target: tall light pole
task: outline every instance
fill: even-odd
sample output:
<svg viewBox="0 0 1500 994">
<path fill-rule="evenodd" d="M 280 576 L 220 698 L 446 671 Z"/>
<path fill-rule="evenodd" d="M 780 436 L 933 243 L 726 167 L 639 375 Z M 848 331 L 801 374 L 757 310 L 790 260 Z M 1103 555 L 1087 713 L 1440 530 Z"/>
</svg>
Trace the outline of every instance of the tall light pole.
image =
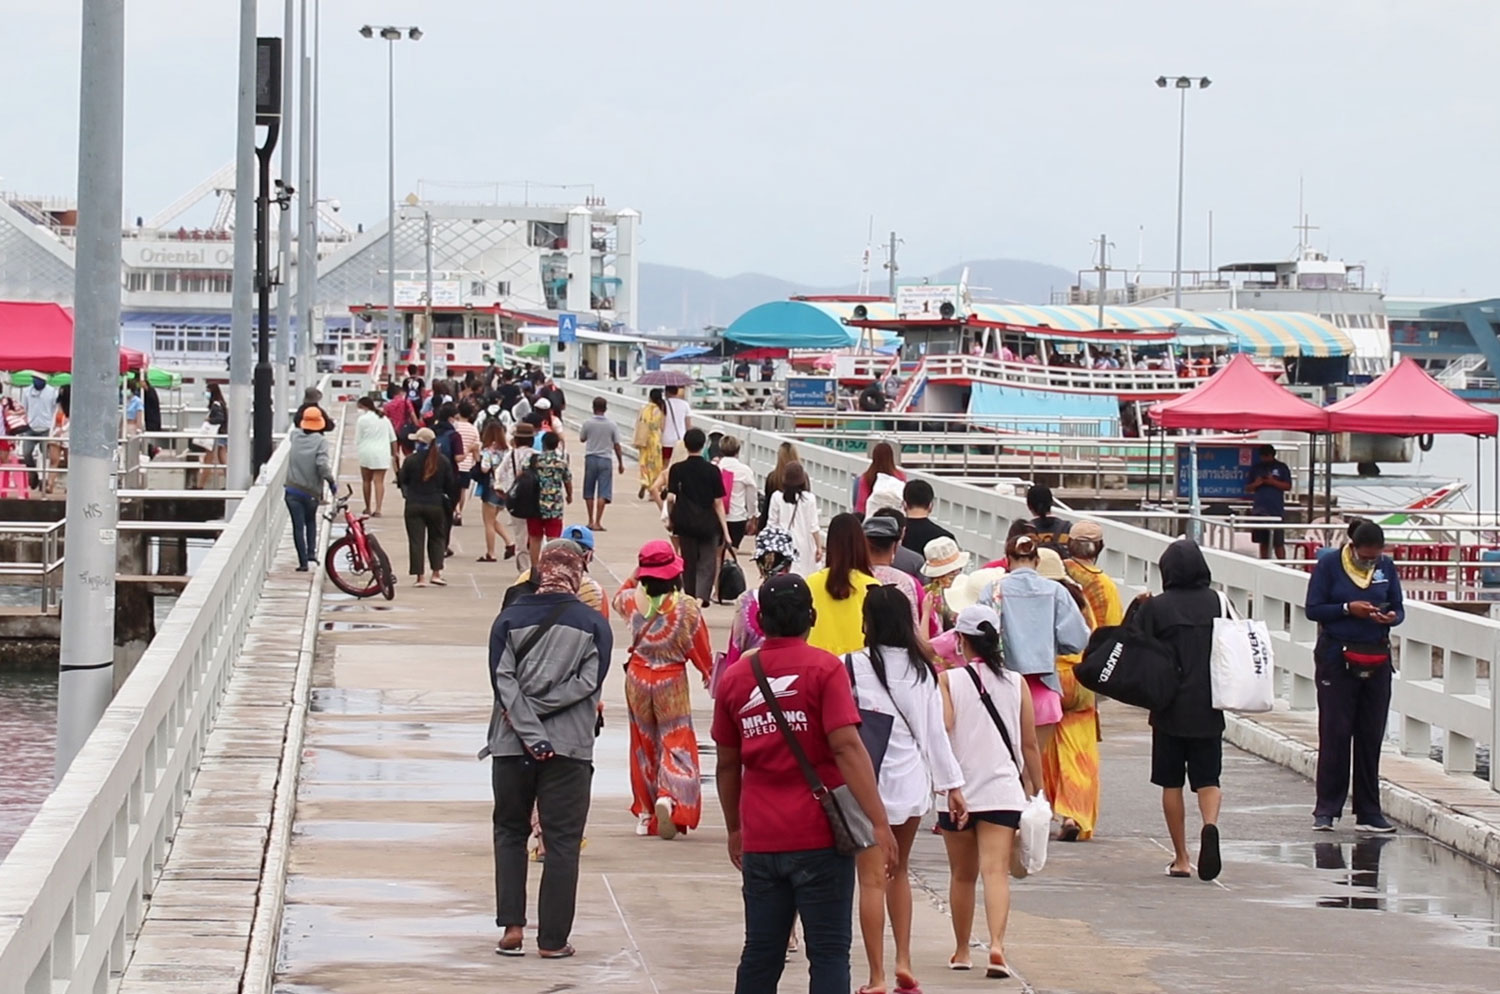
<svg viewBox="0 0 1500 994">
<path fill-rule="evenodd" d="M 59 782 L 109 704 L 113 691 L 117 500 L 113 463 L 118 442 L 121 230 L 123 163 L 125 0 L 87 0 L 82 4 L 80 110 L 75 287 L 75 322 L 70 459 L 66 505 L 68 552 L 63 578 L 63 608 L 66 619 L 61 635 L 55 774 Z"/>
<path fill-rule="evenodd" d="M 397 314 L 395 287 L 395 241 L 396 233 L 394 72 L 394 44 L 404 37 L 418 42 L 424 33 L 416 26 L 384 26 L 378 28 L 365 24 L 358 33 L 366 39 L 379 38 L 388 42 L 388 229 L 387 234 L 388 254 L 387 369 L 390 380 L 394 382 L 397 375 L 398 359 L 403 337 Z"/>
<path fill-rule="evenodd" d="M 1174 307 L 1181 309 L 1182 301 L 1183 213 L 1185 157 L 1185 121 L 1186 95 L 1195 85 L 1200 89 L 1205 89 L 1211 85 L 1211 80 L 1206 77 L 1179 76 L 1175 77 L 1159 76 L 1155 81 L 1157 86 L 1164 89 L 1172 85 L 1180 94 L 1179 145 L 1179 161 L 1177 193 L 1176 246 L 1174 274 Z"/>
</svg>

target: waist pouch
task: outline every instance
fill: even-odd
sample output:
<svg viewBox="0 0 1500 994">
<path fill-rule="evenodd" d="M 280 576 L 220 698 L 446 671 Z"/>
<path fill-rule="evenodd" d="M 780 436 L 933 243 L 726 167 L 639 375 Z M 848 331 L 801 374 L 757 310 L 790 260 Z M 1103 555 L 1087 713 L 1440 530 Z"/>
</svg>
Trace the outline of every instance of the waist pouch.
<svg viewBox="0 0 1500 994">
<path fill-rule="evenodd" d="M 1348 643 L 1341 646 L 1341 655 L 1350 672 L 1366 678 L 1377 669 L 1391 662 L 1391 646 L 1384 641 L 1374 643 Z"/>
</svg>

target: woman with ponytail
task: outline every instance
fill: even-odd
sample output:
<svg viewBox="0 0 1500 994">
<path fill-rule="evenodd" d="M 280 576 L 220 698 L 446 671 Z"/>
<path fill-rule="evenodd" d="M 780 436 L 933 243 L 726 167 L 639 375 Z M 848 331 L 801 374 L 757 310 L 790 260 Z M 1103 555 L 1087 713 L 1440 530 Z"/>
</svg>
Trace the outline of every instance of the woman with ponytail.
<svg viewBox="0 0 1500 994">
<path fill-rule="evenodd" d="M 901 867 L 888 881 L 879 849 L 868 849 L 857 859 L 859 921 L 869 967 L 869 982 L 860 990 L 885 992 L 884 927 L 887 907 L 895 942 L 896 991 L 921 990 L 912 972 L 911 947 L 912 898 L 908 871 L 909 857 L 922 816 L 931 808 L 934 793 L 945 794 L 949 817 L 961 818 L 967 809 L 961 789 L 965 778 L 946 734 L 932 650 L 917 633 L 910 601 L 900 587 L 888 584 L 868 589 L 862 606 L 863 630 L 868 648 L 846 658 L 858 707 L 893 717 L 887 746 L 878 770 L 878 788 L 897 843 Z"/>
<path fill-rule="evenodd" d="M 1001 980 L 1011 975 L 1003 950 L 1010 903 L 1008 876 L 1021 812 L 1040 786 L 1041 765 L 1031 697 L 1021 676 L 1006 669 L 998 615 L 990 606 L 974 605 L 960 612 L 955 627 L 966 664 L 939 674 L 946 728 L 965 779 L 963 793 L 968 809 L 960 819 L 939 813 L 950 865 L 950 904 L 956 948 L 948 963 L 951 970 L 971 970 L 969 946 L 973 926 L 976 881 L 983 876 L 989 948 L 986 976 Z"/>
</svg>

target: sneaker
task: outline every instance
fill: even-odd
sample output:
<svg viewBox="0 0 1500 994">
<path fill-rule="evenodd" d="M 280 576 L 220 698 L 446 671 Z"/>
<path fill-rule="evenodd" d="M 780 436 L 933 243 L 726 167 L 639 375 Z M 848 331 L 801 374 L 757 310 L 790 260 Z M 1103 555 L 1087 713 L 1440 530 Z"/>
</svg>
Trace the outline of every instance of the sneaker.
<svg viewBox="0 0 1500 994">
<path fill-rule="evenodd" d="M 643 814 L 638 817 L 638 822 L 635 831 L 635 836 L 644 837 L 650 834 L 649 827 L 650 819 L 650 815 Z"/>
<path fill-rule="evenodd" d="M 1331 816 L 1319 815 L 1314 818 L 1313 831 L 1318 832 L 1334 832 L 1336 819 Z"/>
<path fill-rule="evenodd" d="M 1381 814 L 1376 814 L 1368 816 L 1357 817 L 1355 828 L 1357 832 L 1369 833 L 1388 834 L 1396 832 L 1396 827 Z"/>
<path fill-rule="evenodd" d="M 657 835 L 664 840 L 672 840 L 678 833 L 677 827 L 672 820 L 673 806 L 670 798 L 660 797 L 656 800 L 654 808 L 657 824 Z"/>
</svg>

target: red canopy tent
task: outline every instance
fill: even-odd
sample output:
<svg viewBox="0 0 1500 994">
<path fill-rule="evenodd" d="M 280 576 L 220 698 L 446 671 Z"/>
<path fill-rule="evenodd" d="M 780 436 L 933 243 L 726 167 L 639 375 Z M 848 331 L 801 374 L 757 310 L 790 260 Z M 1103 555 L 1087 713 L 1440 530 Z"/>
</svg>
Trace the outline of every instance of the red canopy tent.
<svg viewBox="0 0 1500 994">
<path fill-rule="evenodd" d="M 46 374 L 71 371 L 72 366 L 74 320 L 70 310 L 54 303 L 0 302 L 0 369 L 12 371 L 30 370 Z M 144 368 L 147 364 L 145 355 L 139 351 L 121 348 L 120 372 Z"/>
<path fill-rule="evenodd" d="M 1325 410 L 1297 396 L 1271 379 L 1255 365 L 1249 355 L 1241 353 L 1232 357 L 1228 364 L 1198 387 L 1172 400 L 1157 404 L 1149 409 L 1149 416 L 1163 428 L 1193 428 L 1226 431 L 1278 430 L 1320 432 L 1329 431 L 1329 416 Z"/>
<path fill-rule="evenodd" d="M 1500 429 L 1500 418 L 1495 413 L 1467 403 L 1437 382 L 1409 356 L 1360 391 L 1328 407 L 1331 430 L 1337 432 L 1362 432 L 1393 435 L 1465 434 L 1494 437 Z"/>
</svg>

